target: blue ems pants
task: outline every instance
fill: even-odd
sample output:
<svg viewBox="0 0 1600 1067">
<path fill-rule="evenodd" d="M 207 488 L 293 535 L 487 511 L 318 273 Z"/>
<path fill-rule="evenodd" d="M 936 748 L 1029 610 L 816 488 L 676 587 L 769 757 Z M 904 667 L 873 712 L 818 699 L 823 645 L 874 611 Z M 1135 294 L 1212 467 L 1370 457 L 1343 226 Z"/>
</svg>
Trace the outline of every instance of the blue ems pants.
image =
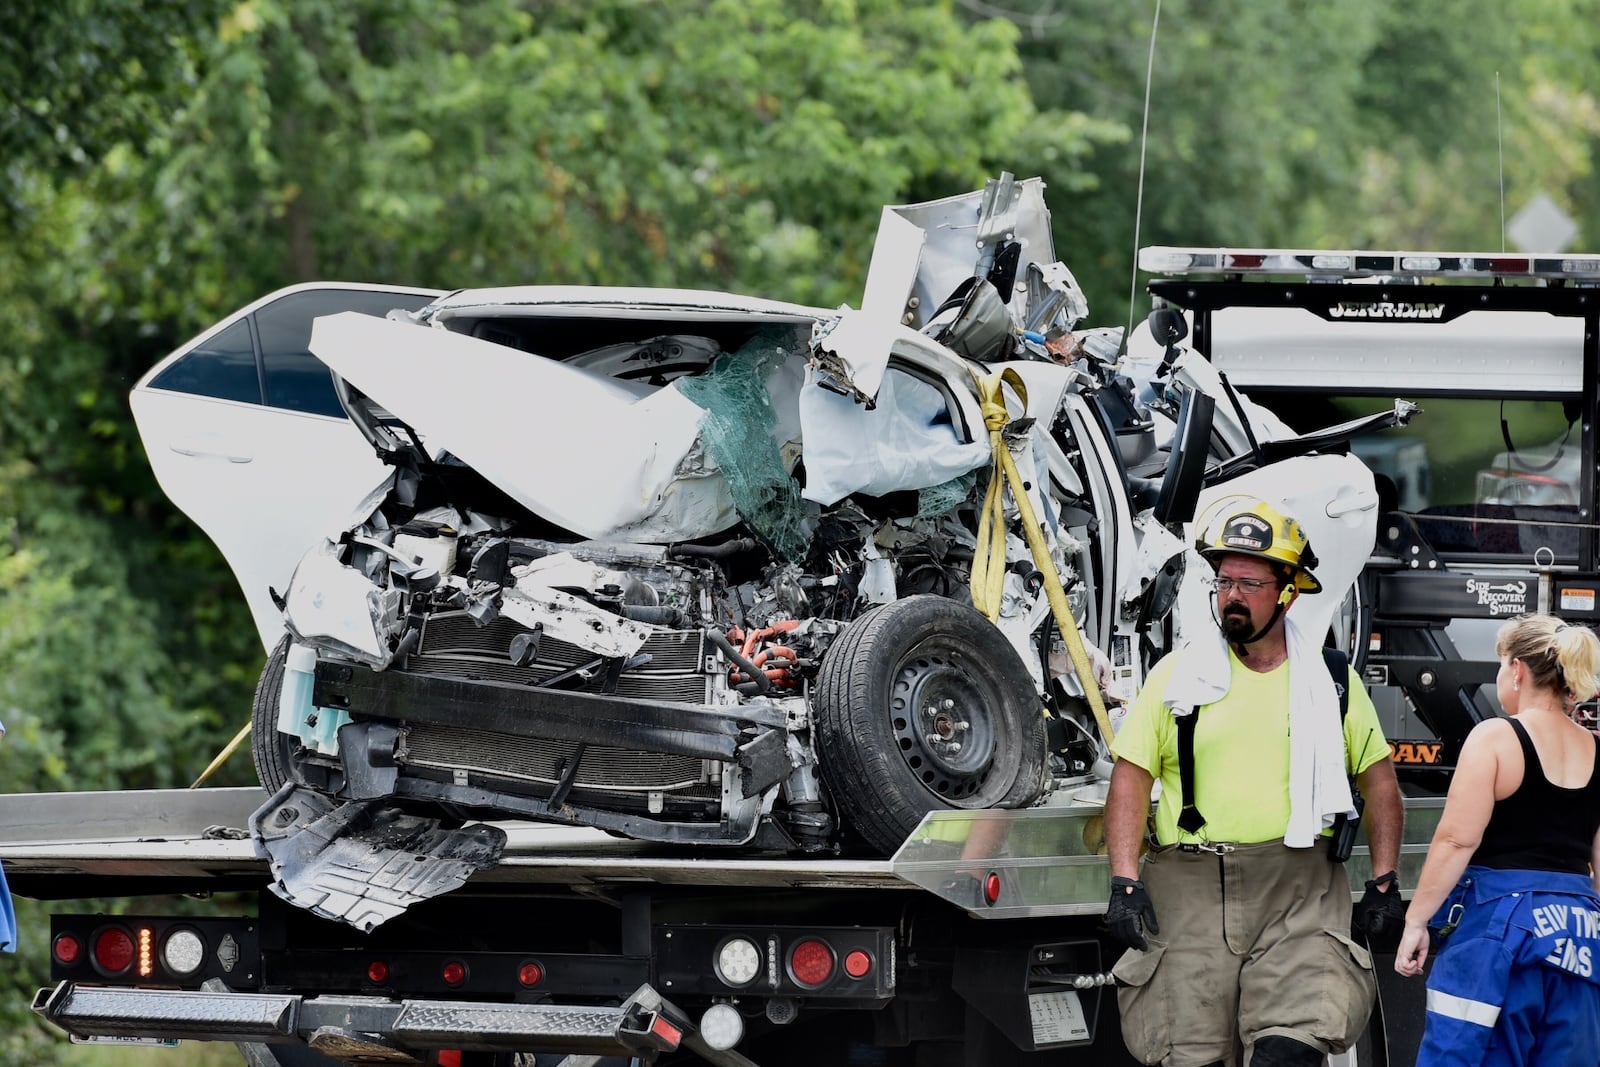
<svg viewBox="0 0 1600 1067">
<path fill-rule="evenodd" d="M 12 901 L 4 874 L 3 866 L 0 866 L 0 951 L 14 952 L 16 948 L 16 924 Z"/>
<path fill-rule="evenodd" d="M 1444 925 L 1453 909 L 1458 924 L 1435 961 L 1428 980 L 1426 1028 L 1416 1067 L 1563 1067 L 1600 1063 L 1600 901 L 1587 876 L 1544 871 L 1497 870 L 1472 866 L 1431 926 Z"/>
</svg>

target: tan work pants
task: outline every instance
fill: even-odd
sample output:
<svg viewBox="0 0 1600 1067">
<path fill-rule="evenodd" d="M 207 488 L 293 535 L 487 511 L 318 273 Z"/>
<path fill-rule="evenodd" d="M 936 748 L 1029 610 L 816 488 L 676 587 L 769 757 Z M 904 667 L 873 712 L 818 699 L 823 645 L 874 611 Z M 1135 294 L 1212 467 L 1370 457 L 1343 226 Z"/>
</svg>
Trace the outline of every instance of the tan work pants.
<svg viewBox="0 0 1600 1067">
<path fill-rule="evenodd" d="M 1186 853 L 1172 847 L 1154 849 L 1145 859 L 1142 875 L 1161 929 L 1146 951 L 1129 950 L 1115 965 L 1124 1039 L 1131 1054 L 1143 1063 L 1179 1067 L 1246 1063 L 1257 1038 L 1281 1034 L 1328 1052 L 1340 1052 L 1358 1038 L 1370 1014 L 1376 988 L 1369 952 L 1348 938 L 1352 911 L 1349 883 L 1343 865 L 1328 861 L 1324 848 L 1290 849 L 1276 841 L 1238 846 L 1230 854 Z"/>
</svg>

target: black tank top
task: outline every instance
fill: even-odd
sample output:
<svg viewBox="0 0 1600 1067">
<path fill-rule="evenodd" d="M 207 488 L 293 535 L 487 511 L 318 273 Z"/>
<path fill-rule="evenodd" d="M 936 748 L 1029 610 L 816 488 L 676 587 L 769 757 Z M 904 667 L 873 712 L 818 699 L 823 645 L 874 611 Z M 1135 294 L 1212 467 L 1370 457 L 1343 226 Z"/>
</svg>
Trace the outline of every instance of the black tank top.
<svg viewBox="0 0 1600 1067">
<path fill-rule="evenodd" d="M 1572 789 L 1555 786 L 1546 776 L 1527 730 L 1514 718 L 1509 719 L 1524 754 L 1525 769 L 1522 783 L 1512 795 L 1495 802 L 1492 813 L 1471 863 L 1497 869 L 1547 870 L 1588 875 L 1595 834 L 1600 828 L 1600 739 L 1597 743 L 1595 766 L 1586 785 Z"/>
</svg>

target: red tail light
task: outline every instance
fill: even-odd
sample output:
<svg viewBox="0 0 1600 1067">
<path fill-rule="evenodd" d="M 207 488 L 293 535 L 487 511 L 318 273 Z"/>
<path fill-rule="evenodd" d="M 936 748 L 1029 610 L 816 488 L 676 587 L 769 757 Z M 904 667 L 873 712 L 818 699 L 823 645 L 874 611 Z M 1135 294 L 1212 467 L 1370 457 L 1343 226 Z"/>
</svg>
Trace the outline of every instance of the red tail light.
<svg viewBox="0 0 1600 1067">
<path fill-rule="evenodd" d="M 857 949 L 848 953 L 844 959 L 843 968 L 846 974 L 853 979 L 862 979 L 872 970 L 872 958 L 867 952 Z"/>
<path fill-rule="evenodd" d="M 672 1049 L 676 1049 L 682 1038 L 682 1030 L 664 1016 L 658 1015 L 651 1020 L 650 1032 L 667 1044 Z"/>
<path fill-rule="evenodd" d="M 986 904 L 993 905 L 997 902 L 1001 892 L 1001 878 L 996 872 L 988 872 L 983 884 L 983 894 Z"/>
<path fill-rule="evenodd" d="M 135 956 L 135 945 L 131 934 L 123 927 L 107 927 L 94 936 L 92 948 L 92 959 L 96 966 L 108 976 L 122 974 L 132 967 Z"/>
<path fill-rule="evenodd" d="M 536 961 L 527 961 L 520 966 L 518 972 L 518 980 L 524 987 L 530 987 L 538 985 L 544 977 L 544 968 Z"/>
<path fill-rule="evenodd" d="M 466 965 L 458 961 L 450 961 L 445 963 L 441 971 L 441 976 L 446 984 L 453 986 L 461 985 L 467 979 L 467 970 Z"/>
<path fill-rule="evenodd" d="M 390 971 L 386 962 L 376 960 L 369 963 L 366 973 L 368 981 L 375 985 L 381 985 L 388 981 Z"/>
<path fill-rule="evenodd" d="M 80 940 L 72 934 L 61 934 L 54 941 L 52 950 L 55 960 L 62 964 L 75 964 L 82 955 L 83 946 Z"/>
<path fill-rule="evenodd" d="M 789 959 L 790 971 L 796 982 L 804 986 L 815 987 L 822 985 L 833 975 L 835 960 L 834 952 L 829 945 L 819 939 L 809 938 L 797 942 L 790 951 Z"/>
</svg>

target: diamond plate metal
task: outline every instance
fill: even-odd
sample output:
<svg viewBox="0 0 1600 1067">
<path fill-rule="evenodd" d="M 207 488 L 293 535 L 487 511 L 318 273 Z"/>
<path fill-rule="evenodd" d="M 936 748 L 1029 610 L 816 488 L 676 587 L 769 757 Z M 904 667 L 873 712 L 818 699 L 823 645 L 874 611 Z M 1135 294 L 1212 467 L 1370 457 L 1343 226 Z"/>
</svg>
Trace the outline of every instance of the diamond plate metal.
<svg viewBox="0 0 1600 1067">
<path fill-rule="evenodd" d="M 438 1036 L 471 1033 L 532 1037 L 592 1037 L 614 1039 L 624 1018 L 623 1009 L 463 1002 L 406 1002 L 394 1027 L 395 1036 L 403 1039 L 425 1035 Z"/>
<path fill-rule="evenodd" d="M 61 1028 L 81 1036 L 145 1036 L 214 1039 L 255 1039 L 294 1034 L 299 997 L 290 995 L 222 993 L 80 987 L 65 982 L 36 1010 Z"/>
</svg>

